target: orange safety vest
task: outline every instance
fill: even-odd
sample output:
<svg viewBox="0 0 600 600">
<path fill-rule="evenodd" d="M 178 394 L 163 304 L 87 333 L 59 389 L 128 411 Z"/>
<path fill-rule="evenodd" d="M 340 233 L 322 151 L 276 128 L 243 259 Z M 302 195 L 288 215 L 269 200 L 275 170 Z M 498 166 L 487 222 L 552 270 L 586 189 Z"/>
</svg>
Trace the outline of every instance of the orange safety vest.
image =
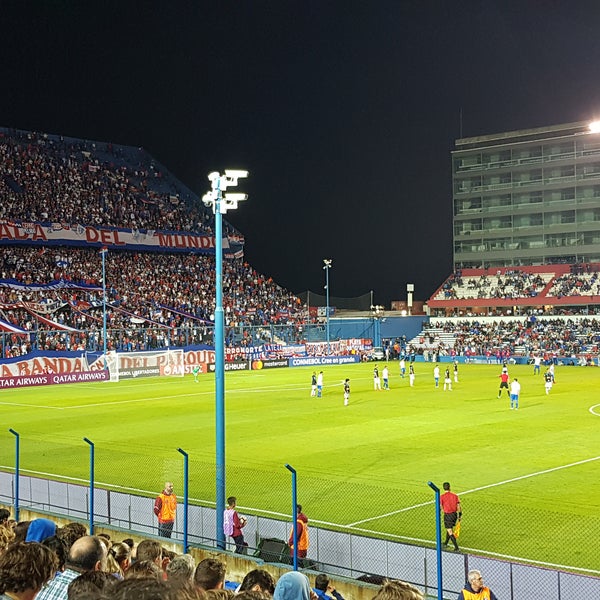
<svg viewBox="0 0 600 600">
<path fill-rule="evenodd" d="M 308 525 L 299 519 L 297 522 L 302 525 L 302 532 L 298 540 L 298 550 L 301 551 L 307 550 L 309 546 Z M 293 529 L 290 534 L 290 538 L 292 541 L 290 548 L 293 549 Z"/>
<path fill-rule="evenodd" d="M 476 593 L 465 589 L 462 590 L 462 593 L 464 600 L 490 600 L 491 596 L 490 589 L 484 586 L 480 591 Z"/>
<path fill-rule="evenodd" d="M 177 499 L 175 494 L 171 494 L 167 495 L 161 492 L 158 497 L 161 499 L 161 507 L 158 514 L 158 519 L 159 523 L 172 522 L 175 520 L 175 516 L 177 503 Z"/>
</svg>

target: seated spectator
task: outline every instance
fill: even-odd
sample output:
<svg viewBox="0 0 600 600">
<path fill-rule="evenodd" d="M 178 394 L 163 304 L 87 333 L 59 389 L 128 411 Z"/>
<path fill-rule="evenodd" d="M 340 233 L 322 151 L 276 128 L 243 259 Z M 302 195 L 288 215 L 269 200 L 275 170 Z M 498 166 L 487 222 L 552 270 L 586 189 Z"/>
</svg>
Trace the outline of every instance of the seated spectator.
<svg viewBox="0 0 600 600">
<path fill-rule="evenodd" d="M 336 591 L 335 587 L 331 585 L 328 576 L 324 574 L 318 574 L 315 579 L 314 591 L 320 600 L 332 600 L 333 597 L 337 600 L 344 600 L 343 596 L 338 592 Z"/>
<path fill-rule="evenodd" d="M 122 542 L 119 542 L 112 545 L 108 553 L 108 561 L 113 563 L 113 571 L 111 571 L 109 567 L 109 572 L 118 573 L 122 577 L 129 567 L 131 563 L 131 548 L 126 544 Z"/>
<path fill-rule="evenodd" d="M 47 538 L 55 535 L 57 528 L 56 523 L 48 519 L 42 518 L 32 520 L 28 528 L 25 540 L 27 542 L 41 542 Z"/>
<path fill-rule="evenodd" d="M 154 561 L 148 560 L 135 560 L 130 566 L 124 574 L 124 579 L 146 579 L 150 578 L 160 581 L 164 581 L 164 574 L 162 570 Z"/>
<path fill-rule="evenodd" d="M 206 591 L 213 589 L 221 589 L 224 587 L 226 567 L 224 563 L 216 559 L 210 558 L 206 558 L 197 565 L 194 577 L 194 582 L 196 586 Z"/>
<path fill-rule="evenodd" d="M 206 598 L 209 600 L 232 600 L 237 597 L 231 589 L 210 589 L 205 591 Z"/>
<path fill-rule="evenodd" d="M 307 576 L 297 571 L 289 571 L 280 577 L 276 584 L 273 596 L 273 600 L 316 600 L 316 595 L 312 590 Z"/>
<path fill-rule="evenodd" d="M 0 594 L 5 598 L 20 600 L 33 600 L 47 582 L 53 578 L 56 572 L 58 560 L 53 552 L 38 542 L 20 542 L 10 545 L 0 556 Z"/>
<path fill-rule="evenodd" d="M 52 550 L 56 554 L 58 561 L 57 572 L 61 572 L 65 570 L 66 563 L 68 555 L 68 550 L 66 545 L 62 538 L 57 535 L 55 535 L 45 539 L 42 544 Z"/>
<path fill-rule="evenodd" d="M 425 596 L 415 587 L 405 582 L 397 580 L 389 580 L 384 582 L 381 587 L 373 598 L 373 600 L 424 600 Z"/>
<path fill-rule="evenodd" d="M 14 531 L 8 527 L 0 525 L 0 554 L 6 549 L 8 545 L 14 542 L 15 536 Z"/>
<path fill-rule="evenodd" d="M 31 521 L 19 521 L 14 527 L 13 529 L 15 537 L 14 542 L 24 542 L 27 535 L 27 531 L 30 525 Z"/>
<path fill-rule="evenodd" d="M 109 573 L 101 571 L 90 571 L 80 575 L 69 583 L 67 591 L 67 600 L 76 600 L 83 599 L 88 600 L 104 598 L 111 595 L 119 580 Z"/>
<path fill-rule="evenodd" d="M 275 581 L 272 575 L 264 569 L 253 569 L 246 574 L 237 592 L 238 594 L 247 591 L 253 591 L 264 592 L 272 596 L 275 588 Z"/>
<path fill-rule="evenodd" d="M 193 557 L 190 554 L 176 555 L 169 563 L 166 569 L 167 579 L 170 581 L 180 581 L 193 584 L 196 565 Z"/>
<path fill-rule="evenodd" d="M 68 586 L 76 577 L 85 572 L 98 570 L 103 572 L 106 568 L 106 552 L 105 547 L 97 536 L 85 536 L 75 541 L 71 547 L 67 558 L 66 567 L 63 572 L 59 572 L 56 576 L 38 595 L 38 600 L 50 600 L 65 599 L 67 595 Z"/>
<path fill-rule="evenodd" d="M 5 508 L 0 508 L 0 526 L 6 526 L 11 514 L 10 510 Z"/>
<path fill-rule="evenodd" d="M 87 535 L 87 531 L 86 527 L 82 524 L 77 522 L 70 522 L 65 525 L 57 530 L 57 534 L 64 542 L 67 547 L 67 550 L 69 550 L 75 541 Z"/>
</svg>

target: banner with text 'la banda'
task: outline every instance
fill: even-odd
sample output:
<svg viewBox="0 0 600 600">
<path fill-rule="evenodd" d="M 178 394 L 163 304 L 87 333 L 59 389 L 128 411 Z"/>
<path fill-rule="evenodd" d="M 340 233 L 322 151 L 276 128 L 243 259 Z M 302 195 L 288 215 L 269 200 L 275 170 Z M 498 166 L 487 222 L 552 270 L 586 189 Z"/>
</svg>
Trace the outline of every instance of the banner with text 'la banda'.
<svg viewBox="0 0 600 600">
<path fill-rule="evenodd" d="M 215 236 L 169 231 L 147 230 L 135 230 L 104 226 L 97 227 L 62 223 L 22 222 L 11 221 L 0 223 L 0 241 L 6 244 L 24 245 L 55 246 L 61 245 L 91 247 L 105 247 L 112 251 L 116 249 L 161 252 L 185 252 L 209 254 L 215 254 Z M 243 240 L 238 236 L 234 236 L 230 243 L 228 236 L 223 238 L 223 251 L 227 255 L 238 251 L 238 246 L 243 248 Z"/>
</svg>

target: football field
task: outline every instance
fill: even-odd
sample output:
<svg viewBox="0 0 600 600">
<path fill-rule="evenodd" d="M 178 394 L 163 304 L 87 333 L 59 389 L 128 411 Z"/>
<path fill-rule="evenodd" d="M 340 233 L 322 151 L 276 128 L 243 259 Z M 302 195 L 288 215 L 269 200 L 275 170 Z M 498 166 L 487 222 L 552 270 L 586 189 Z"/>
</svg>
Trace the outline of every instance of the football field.
<svg viewBox="0 0 600 600">
<path fill-rule="evenodd" d="M 434 388 L 433 363 L 416 363 L 415 387 L 399 376 L 398 362 L 390 362 L 390 391 L 373 390 L 373 363 L 324 368 L 324 397 L 310 397 L 311 367 L 226 373 L 226 417 L 227 495 L 235 495 L 244 513 L 280 517 L 290 513 L 291 477 L 286 462 L 298 471 L 298 498 L 313 525 L 428 545 L 435 538 L 435 509 L 429 480 L 441 487 L 446 480 L 460 496 L 464 510 L 460 543 L 464 550 L 598 572 L 596 543 L 600 535 L 600 368 L 557 366 L 555 388 L 546 396 L 542 375 L 534 375 L 532 366 L 510 366 L 510 377 L 517 377 L 522 385 L 519 410 L 511 410 L 506 393 L 498 400 L 500 365 L 460 365 L 459 380 L 449 392 L 440 388 Z M 0 469 L 9 470 L 14 466 L 14 428 L 21 436 L 21 473 L 86 480 L 89 475 L 89 448 L 83 436 L 95 443 L 97 484 L 152 495 L 160 490 L 165 480 L 174 480 L 176 493 L 182 494 L 183 468 L 180 447 L 190 456 L 190 496 L 196 502 L 215 506 L 215 420 L 214 375 L 201 375 L 197 384 L 191 376 L 0 391 Z M 342 381 L 350 377 L 350 405 L 344 407 Z"/>
</svg>

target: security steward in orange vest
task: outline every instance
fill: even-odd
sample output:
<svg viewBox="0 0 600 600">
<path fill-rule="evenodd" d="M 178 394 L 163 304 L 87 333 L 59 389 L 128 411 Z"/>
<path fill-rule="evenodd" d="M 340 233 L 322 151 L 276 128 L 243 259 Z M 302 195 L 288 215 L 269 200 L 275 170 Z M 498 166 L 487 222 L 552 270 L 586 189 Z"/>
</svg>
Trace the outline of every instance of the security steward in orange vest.
<svg viewBox="0 0 600 600">
<path fill-rule="evenodd" d="M 177 503 L 177 499 L 173 491 L 173 483 L 166 481 L 164 490 L 156 497 L 154 508 L 154 512 L 158 519 L 158 532 L 160 536 L 170 538 L 172 534 L 175 519 Z"/>
<path fill-rule="evenodd" d="M 483 579 L 479 570 L 472 570 L 468 572 L 468 582 L 458 596 L 458 600 L 497 600 L 496 595 L 487 587 L 483 585 Z"/>
<path fill-rule="evenodd" d="M 302 506 L 298 504 L 297 507 L 297 539 L 298 543 L 297 550 L 297 554 L 298 558 L 306 558 L 309 545 L 308 525 L 308 520 L 306 516 L 302 511 Z M 293 555 L 294 548 L 293 529 L 292 530 L 289 537 L 288 544 L 290 548 L 290 554 Z"/>
</svg>

